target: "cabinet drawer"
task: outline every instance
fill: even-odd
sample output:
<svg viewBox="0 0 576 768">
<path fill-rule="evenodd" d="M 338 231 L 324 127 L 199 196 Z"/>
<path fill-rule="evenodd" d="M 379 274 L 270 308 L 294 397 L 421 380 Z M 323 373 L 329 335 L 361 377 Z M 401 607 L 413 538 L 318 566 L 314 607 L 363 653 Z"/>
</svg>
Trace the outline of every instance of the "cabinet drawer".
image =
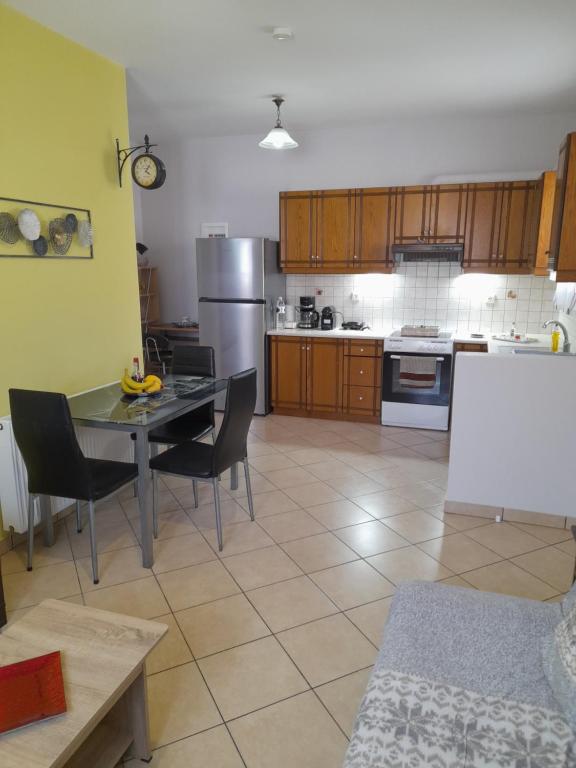
<svg viewBox="0 0 576 768">
<path fill-rule="evenodd" d="M 381 343 L 374 340 L 361 341 L 351 340 L 347 344 L 345 354 L 350 355 L 358 356 L 375 357 L 382 353 L 379 346 Z"/>
<path fill-rule="evenodd" d="M 345 388 L 344 408 L 350 413 L 358 412 L 365 413 L 379 413 L 381 397 L 381 393 L 379 388 L 366 386 L 356 386 L 352 385 Z"/>
<path fill-rule="evenodd" d="M 378 374 L 380 367 L 380 358 L 357 356 L 350 356 L 347 361 L 349 366 L 348 373 L 348 384 L 363 387 L 378 387 L 380 378 Z"/>
<path fill-rule="evenodd" d="M 458 342 L 454 344 L 454 353 L 461 352 L 488 352 L 488 343 L 468 343 Z"/>
</svg>

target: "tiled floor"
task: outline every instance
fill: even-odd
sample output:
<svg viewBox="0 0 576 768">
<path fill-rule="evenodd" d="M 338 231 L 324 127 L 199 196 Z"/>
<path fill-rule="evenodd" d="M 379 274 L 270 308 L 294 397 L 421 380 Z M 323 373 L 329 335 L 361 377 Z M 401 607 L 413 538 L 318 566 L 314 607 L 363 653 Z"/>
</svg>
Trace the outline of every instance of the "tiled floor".
<svg viewBox="0 0 576 768">
<path fill-rule="evenodd" d="M 232 493 L 228 477 L 223 480 L 224 551 L 217 553 L 211 488 L 200 486 L 200 509 L 193 509 L 191 483 L 185 479 L 164 478 L 159 530 L 153 571 L 141 568 L 136 501 L 127 494 L 99 507 L 97 522 L 101 577 L 99 586 L 92 585 L 87 534 L 77 535 L 72 520 L 57 525 L 57 545 L 46 551 L 37 541 L 34 572 L 26 573 L 23 546 L 1 558 L 10 621 L 47 596 L 62 598 L 167 623 L 170 631 L 148 661 L 151 728 L 158 768 L 295 768 L 335 768 L 341 764 L 353 722 L 379 643 L 395 585 L 406 579 L 427 579 L 545 600 L 556 599 L 570 587 L 575 550 L 569 531 L 442 514 L 449 442 L 445 434 L 356 424 L 272 416 L 253 420 L 249 446 L 257 522 L 249 522 L 244 484 Z"/>
</svg>

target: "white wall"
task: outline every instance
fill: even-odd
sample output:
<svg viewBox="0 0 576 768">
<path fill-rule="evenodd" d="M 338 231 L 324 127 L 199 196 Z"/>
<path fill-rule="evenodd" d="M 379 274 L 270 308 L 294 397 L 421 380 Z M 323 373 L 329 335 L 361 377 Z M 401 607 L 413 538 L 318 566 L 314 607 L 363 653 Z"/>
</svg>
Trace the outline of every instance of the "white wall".
<svg viewBox="0 0 576 768">
<path fill-rule="evenodd" d="M 196 317 L 194 239 L 199 236 L 201 222 L 229 222 L 229 236 L 260 235 L 278 238 L 278 193 L 283 190 L 448 182 L 452 181 L 533 177 L 542 170 L 556 167 L 558 148 L 565 134 L 576 127 L 576 113 L 560 115 L 523 115 L 501 118 L 478 118 L 403 119 L 377 125 L 343 129 L 333 128 L 300 134 L 293 132 L 300 143 L 300 149 L 283 153 L 262 150 L 256 145 L 261 136 L 242 136 L 190 140 L 171 143 L 162 140 L 160 155 L 167 166 L 167 181 L 163 189 L 141 192 L 143 227 L 141 237 L 150 248 L 150 261 L 160 268 L 162 313 L 165 320 L 176 319 L 185 314 Z"/>
</svg>

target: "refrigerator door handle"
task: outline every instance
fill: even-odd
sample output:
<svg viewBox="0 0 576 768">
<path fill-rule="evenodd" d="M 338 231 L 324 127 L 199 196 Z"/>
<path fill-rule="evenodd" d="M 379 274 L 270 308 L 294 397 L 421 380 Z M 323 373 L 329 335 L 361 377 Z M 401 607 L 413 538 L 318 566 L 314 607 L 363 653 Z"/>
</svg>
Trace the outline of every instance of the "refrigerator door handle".
<svg viewBox="0 0 576 768">
<path fill-rule="evenodd" d="M 236 304 L 247 304 L 266 305 L 266 299 L 254 299 L 232 298 L 222 298 L 204 297 L 204 296 L 199 298 L 199 302 L 206 303 L 213 303 Z"/>
</svg>

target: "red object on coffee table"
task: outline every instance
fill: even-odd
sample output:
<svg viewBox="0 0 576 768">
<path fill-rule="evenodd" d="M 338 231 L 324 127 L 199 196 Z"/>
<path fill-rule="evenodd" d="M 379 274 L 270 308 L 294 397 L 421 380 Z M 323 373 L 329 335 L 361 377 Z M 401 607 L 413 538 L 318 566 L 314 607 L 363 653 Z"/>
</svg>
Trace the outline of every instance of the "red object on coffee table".
<svg viewBox="0 0 576 768">
<path fill-rule="evenodd" d="M 0 668 L 0 733 L 4 732 L 47 718 L 66 712 L 66 705 L 63 682 L 60 651 L 51 653 L 9 665 Z"/>
</svg>

